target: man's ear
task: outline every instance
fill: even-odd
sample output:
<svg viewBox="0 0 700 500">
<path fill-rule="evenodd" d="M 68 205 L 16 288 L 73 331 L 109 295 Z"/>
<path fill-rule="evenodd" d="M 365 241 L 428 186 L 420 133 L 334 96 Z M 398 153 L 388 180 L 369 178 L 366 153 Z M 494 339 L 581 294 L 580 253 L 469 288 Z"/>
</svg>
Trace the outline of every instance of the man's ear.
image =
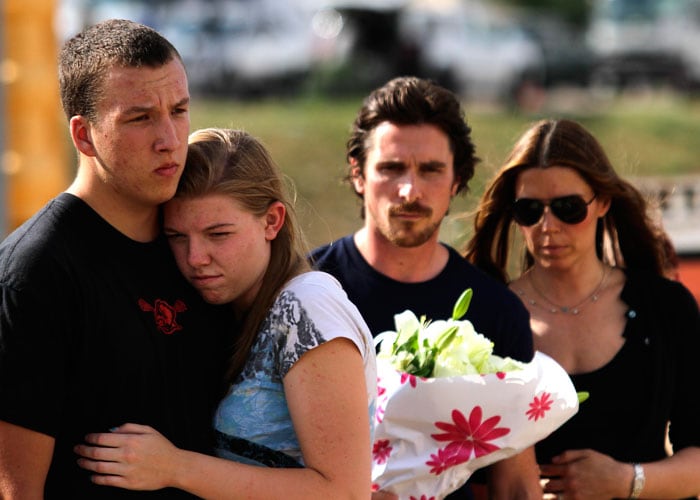
<svg viewBox="0 0 700 500">
<path fill-rule="evenodd" d="M 70 134 L 75 147 L 81 153 L 87 156 L 96 156 L 97 153 L 92 140 L 92 130 L 89 121 L 83 115 L 76 115 L 70 118 Z"/>
<path fill-rule="evenodd" d="M 364 195 L 364 185 L 365 181 L 362 169 L 359 165 L 356 158 L 350 158 L 351 172 L 351 181 L 355 190 L 357 194 Z"/>
<path fill-rule="evenodd" d="M 456 177 L 451 189 L 451 197 L 457 196 L 456 195 L 457 193 L 459 188 L 460 182 L 460 178 L 458 177 Z"/>
<path fill-rule="evenodd" d="M 275 201 L 269 207 L 265 216 L 265 236 L 268 241 L 274 240 L 281 229 L 284 223 L 286 215 L 286 206 L 281 202 Z"/>
</svg>

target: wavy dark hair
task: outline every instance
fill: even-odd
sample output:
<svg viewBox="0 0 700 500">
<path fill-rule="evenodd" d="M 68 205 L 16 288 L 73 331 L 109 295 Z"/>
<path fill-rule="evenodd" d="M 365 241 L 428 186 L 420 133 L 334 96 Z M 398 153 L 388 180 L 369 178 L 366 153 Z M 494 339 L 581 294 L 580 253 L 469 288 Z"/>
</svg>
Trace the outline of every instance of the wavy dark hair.
<svg viewBox="0 0 700 500">
<path fill-rule="evenodd" d="M 263 322 L 283 286 L 293 277 L 311 269 L 306 258 L 309 248 L 298 223 L 292 199 L 282 174 L 264 146 L 250 134 L 240 130 L 213 128 L 197 130 L 190 135 L 187 161 L 175 195 L 176 198 L 194 198 L 216 193 L 229 196 L 237 201 L 246 210 L 256 216 L 264 216 L 271 204 L 277 201 L 283 203 L 287 211 L 282 228 L 271 242 L 271 256 L 260 289 L 252 305 L 242 320 L 241 330 L 236 339 L 226 379 L 233 383 L 242 370 Z"/>
<path fill-rule="evenodd" d="M 537 122 L 522 135 L 513 148 L 502 167 L 487 187 L 480 200 L 474 222 L 474 233 L 465 250 L 465 257 L 474 264 L 503 281 L 508 281 L 507 267 L 513 241 L 513 219 L 512 206 L 515 199 L 515 187 L 518 176 L 525 170 L 533 168 L 567 167 L 576 171 L 592 189 L 598 198 L 610 200 L 610 207 L 605 216 L 598 220 L 596 242 L 598 257 L 609 264 L 630 269 L 641 269 L 662 274 L 664 260 L 661 246 L 657 237 L 658 228 L 651 218 L 647 200 L 640 191 L 617 174 L 600 144 L 593 135 L 577 122 L 565 119 L 559 120 L 548 119 Z M 533 265 L 532 256 L 525 250 L 522 264 L 522 272 Z"/>
<path fill-rule="evenodd" d="M 479 160 L 475 155 L 475 148 L 471 139 L 471 129 L 466 122 L 464 111 L 458 98 L 454 93 L 429 80 L 408 76 L 395 78 L 371 92 L 365 100 L 352 126 L 351 135 L 346 144 L 346 158 L 350 164 L 346 180 L 352 180 L 354 166 L 351 162 L 354 158 L 363 175 L 372 132 L 382 122 L 388 122 L 398 125 L 434 125 L 447 135 L 454 159 L 454 173 L 458 183 L 457 193 L 466 193 L 468 184 L 474 174 L 475 167 Z M 361 193 L 354 192 L 362 199 Z"/>
</svg>

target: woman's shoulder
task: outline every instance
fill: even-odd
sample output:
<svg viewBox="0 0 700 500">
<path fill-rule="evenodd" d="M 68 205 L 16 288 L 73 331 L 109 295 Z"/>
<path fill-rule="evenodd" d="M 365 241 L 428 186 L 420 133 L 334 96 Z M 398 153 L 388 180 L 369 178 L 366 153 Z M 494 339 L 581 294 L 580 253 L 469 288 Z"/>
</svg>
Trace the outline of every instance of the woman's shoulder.
<svg viewBox="0 0 700 500">
<path fill-rule="evenodd" d="M 313 309 L 356 307 L 350 301 L 340 282 L 331 274 L 321 271 L 311 270 L 298 275 L 291 279 L 284 287 L 281 294 L 293 295 L 303 304 Z"/>
<path fill-rule="evenodd" d="M 691 292 L 682 283 L 648 271 L 632 270 L 624 269 L 626 281 L 622 294 L 622 298 L 629 302 L 643 301 L 658 309 L 663 309 L 669 307 L 676 309 L 687 309 L 697 314 L 698 304 Z"/>
<path fill-rule="evenodd" d="M 302 293 L 306 291 L 321 288 L 325 289 L 329 291 L 342 290 L 342 287 L 339 281 L 332 275 L 323 271 L 312 270 L 310 271 L 304 272 L 294 277 L 285 285 L 284 289 Z"/>
</svg>

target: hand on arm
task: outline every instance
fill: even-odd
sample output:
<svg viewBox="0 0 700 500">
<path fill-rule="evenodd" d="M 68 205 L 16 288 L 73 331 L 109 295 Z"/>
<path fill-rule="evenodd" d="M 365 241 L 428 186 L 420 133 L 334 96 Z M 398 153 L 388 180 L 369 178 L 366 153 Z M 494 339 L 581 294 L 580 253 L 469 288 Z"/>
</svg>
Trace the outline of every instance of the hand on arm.
<svg viewBox="0 0 700 500">
<path fill-rule="evenodd" d="M 44 485 L 53 454 L 54 438 L 47 435 L 0 420 L 0 498 L 7 500 L 40 500 L 44 498 Z"/>
<path fill-rule="evenodd" d="M 97 473 L 91 478 L 96 484 L 120 487 L 135 490 L 154 490 L 174 485 L 180 469 L 184 467 L 183 463 L 185 454 L 154 429 L 148 426 L 129 423 L 121 426 L 112 433 L 88 434 L 85 439 L 88 445 L 77 445 L 74 451 L 83 457 L 78 460 L 79 466 Z"/>
<path fill-rule="evenodd" d="M 285 394 L 306 465 L 303 469 L 277 469 L 247 465 L 178 449 L 150 427 L 131 424 L 121 426 L 115 433 L 91 434 L 85 439 L 94 446 L 78 445 L 75 451 L 84 457 L 79 463 L 83 467 L 98 473 L 92 477 L 95 483 L 132 489 L 151 490 L 169 486 L 182 489 L 201 497 L 306 499 L 311 498 L 370 498 L 371 449 L 368 411 L 362 357 L 354 344 L 346 339 L 336 339 L 309 351 L 297 362 L 284 379 Z"/>
</svg>

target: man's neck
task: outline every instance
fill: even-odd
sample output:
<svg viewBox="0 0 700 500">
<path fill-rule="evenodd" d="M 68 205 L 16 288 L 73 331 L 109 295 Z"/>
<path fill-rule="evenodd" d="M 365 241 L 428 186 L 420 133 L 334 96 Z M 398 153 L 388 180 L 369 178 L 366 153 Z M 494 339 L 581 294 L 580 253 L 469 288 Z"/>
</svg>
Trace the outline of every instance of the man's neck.
<svg viewBox="0 0 700 500">
<path fill-rule="evenodd" d="M 417 283 L 429 280 L 438 275 L 446 267 L 449 257 L 448 249 L 439 243 L 437 231 L 428 241 L 419 246 L 413 247 L 400 247 L 364 227 L 353 235 L 354 242 L 363 258 L 377 271 L 397 281 L 408 283 Z"/>
<path fill-rule="evenodd" d="M 66 192 L 80 198 L 107 222 L 126 236 L 138 242 L 149 242 L 154 240 L 160 232 L 159 221 L 159 206 L 150 207 L 130 205 L 124 201 L 109 196 L 105 196 L 97 190 L 93 189 L 76 179 Z"/>
</svg>

